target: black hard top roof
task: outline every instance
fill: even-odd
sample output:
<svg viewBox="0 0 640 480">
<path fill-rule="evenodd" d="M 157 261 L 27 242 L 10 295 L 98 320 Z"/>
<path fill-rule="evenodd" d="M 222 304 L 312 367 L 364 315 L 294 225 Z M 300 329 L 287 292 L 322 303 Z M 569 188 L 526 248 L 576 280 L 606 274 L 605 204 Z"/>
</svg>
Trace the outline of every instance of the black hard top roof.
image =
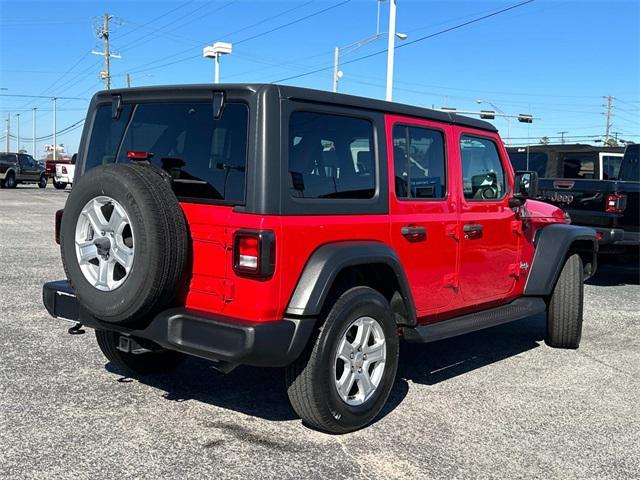
<svg viewBox="0 0 640 480">
<path fill-rule="evenodd" d="M 625 147 L 597 146 L 585 144 L 552 144 L 546 145 L 538 144 L 529 146 L 529 151 L 543 151 L 566 152 L 599 152 L 622 153 Z M 525 152 L 527 148 L 526 146 L 521 146 L 517 147 L 507 147 L 507 152 Z"/>
<path fill-rule="evenodd" d="M 209 91 L 230 89 L 250 91 L 258 93 L 267 90 L 277 90 L 280 97 L 295 100 L 339 105 L 413 117 L 474 128 L 494 132 L 498 131 L 491 123 L 453 113 L 439 111 L 421 107 L 369 98 L 306 88 L 272 84 L 192 84 L 190 85 L 175 85 L 142 87 L 127 89 L 116 89 L 98 92 L 95 96 L 104 98 L 105 96 L 125 93 L 129 96 L 138 93 L 145 93 L 162 94 L 170 98 L 172 93 L 191 91 Z"/>
</svg>

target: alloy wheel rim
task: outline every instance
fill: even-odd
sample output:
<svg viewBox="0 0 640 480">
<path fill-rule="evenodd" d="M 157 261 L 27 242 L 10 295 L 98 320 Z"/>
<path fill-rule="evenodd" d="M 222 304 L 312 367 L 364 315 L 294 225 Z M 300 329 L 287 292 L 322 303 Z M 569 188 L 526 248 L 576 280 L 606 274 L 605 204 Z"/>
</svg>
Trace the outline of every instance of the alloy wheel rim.
<svg viewBox="0 0 640 480">
<path fill-rule="evenodd" d="M 333 367 L 333 377 L 335 387 L 342 401 L 351 406 L 361 405 L 371 398 L 376 391 L 380 384 L 384 373 L 386 361 L 386 341 L 383 329 L 379 322 L 371 317 L 363 316 L 353 321 L 345 331 L 339 343 L 334 356 Z"/>
<path fill-rule="evenodd" d="M 76 257 L 80 268 L 86 280 L 96 289 L 108 292 L 116 289 L 123 284 L 130 274 L 134 260 L 134 241 L 133 230 L 129 216 L 123 206 L 111 197 L 105 196 L 98 196 L 86 203 L 77 220 L 75 232 L 75 245 Z"/>
</svg>

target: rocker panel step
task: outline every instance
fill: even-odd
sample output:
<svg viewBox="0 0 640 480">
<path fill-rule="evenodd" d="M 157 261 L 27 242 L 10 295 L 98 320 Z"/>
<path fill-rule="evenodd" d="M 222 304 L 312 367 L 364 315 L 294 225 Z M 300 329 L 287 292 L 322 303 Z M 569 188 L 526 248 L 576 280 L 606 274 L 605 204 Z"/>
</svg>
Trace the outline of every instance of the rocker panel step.
<svg viewBox="0 0 640 480">
<path fill-rule="evenodd" d="M 468 333 L 525 318 L 546 311 L 546 304 L 542 298 L 530 297 L 521 297 L 506 305 L 501 306 L 427 325 L 420 326 L 413 328 L 405 327 L 403 333 L 406 340 L 410 342 L 426 343 L 440 340 Z"/>
</svg>

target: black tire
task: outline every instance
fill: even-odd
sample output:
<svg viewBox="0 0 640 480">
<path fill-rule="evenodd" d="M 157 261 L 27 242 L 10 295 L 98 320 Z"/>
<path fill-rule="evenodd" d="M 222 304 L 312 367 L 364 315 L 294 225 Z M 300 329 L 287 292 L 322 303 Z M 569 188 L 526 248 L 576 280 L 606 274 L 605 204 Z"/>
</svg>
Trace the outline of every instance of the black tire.
<svg viewBox="0 0 640 480">
<path fill-rule="evenodd" d="M 6 177 L 4 181 L 4 187 L 9 189 L 16 188 L 17 183 L 15 179 L 15 175 L 11 171 Z"/>
<path fill-rule="evenodd" d="M 326 432 L 340 434 L 357 430 L 369 424 L 380 412 L 387 400 L 394 383 L 398 363 L 399 343 L 396 325 L 388 302 L 379 292 L 368 287 L 354 287 L 340 296 L 326 316 L 315 337 L 300 357 L 286 369 L 286 380 L 289 399 L 293 408 L 306 424 Z M 369 399 L 359 406 L 348 405 L 340 397 L 334 381 L 334 355 L 344 334 L 353 321 L 364 316 L 376 319 L 384 331 L 386 346 L 386 357 L 383 375 L 377 388 Z"/>
<path fill-rule="evenodd" d="M 572 254 L 565 262 L 549 302 L 545 343 L 553 348 L 578 349 L 581 339 L 583 319 L 583 310 L 584 274 L 582 260 L 578 254 Z"/>
<path fill-rule="evenodd" d="M 110 362 L 123 373 L 132 372 L 140 374 L 165 373 L 174 370 L 185 359 L 185 355 L 178 352 L 162 349 L 144 353 L 136 354 L 120 351 L 117 347 L 119 342 L 120 334 L 112 331 L 96 330 L 95 332 L 98 345 L 101 351 Z"/>
<path fill-rule="evenodd" d="M 48 180 L 46 176 L 46 175 L 42 174 L 40 178 L 38 183 L 38 187 L 42 189 L 46 188 Z"/>
<path fill-rule="evenodd" d="M 53 184 L 54 188 L 59 190 L 63 190 L 66 188 L 67 184 L 62 182 L 57 182 L 54 178 L 53 180 Z"/>
<path fill-rule="evenodd" d="M 89 312 L 98 318 L 107 322 L 143 327 L 153 315 L 168 305 L 180 289 L 187 259 L 188 235 L 184 214 L 171 188 L 153 167 L 135 164 L 112 164 L 95 167 L 87 172 L 69 194 L 61 226 L 61 249 L 63 264 L 68 278 L 76 293 L 79 303 Z M 86 279 L 80 268 L 75 251 L 75 234 L 76 224 L 83 208 L 89 201 L 98 196 L 108 196 L 121 204 L 130 218 L 132 233 L 135 239 L 133 263 L 128 276 L 120 286 L 110 291 L 99 290 Z"/>
</svg>

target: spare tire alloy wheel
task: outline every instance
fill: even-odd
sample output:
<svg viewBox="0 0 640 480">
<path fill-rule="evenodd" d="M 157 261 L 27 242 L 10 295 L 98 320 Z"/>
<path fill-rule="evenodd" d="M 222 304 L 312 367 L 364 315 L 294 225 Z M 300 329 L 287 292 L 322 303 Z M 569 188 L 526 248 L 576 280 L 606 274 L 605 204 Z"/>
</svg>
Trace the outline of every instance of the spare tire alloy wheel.
<svg viewBox="0 0 640 480">
<path fill-rule="evenodd" d="M 119 202 L 107 196 L 100 196 L 90 200 L 83 208 L 76 224 L 75 235 L 76 255 L 79 266 L 86 280 L 98 290 L 107 291 L 115 290 L 123 284 L 132 269 L 134 258 L 134 238 L 130 219 L 125 209 Z"/>
<path fill-rule="evenodd" d="M 62 258 L 67 276 L 84 311 L 101 321 L 135 327 L 146 327 L 154 315 L 166 308 L 181 289 L 188 255 L 188 234 L 184 214 L 173 191 L 154 167 L 134 164 L 110 164 L 92 168 L 83 175 L 69 194 L 62 218 L 60 239 Z"/>
<path fill-rule="evenodd" d="M 343 401 L 350 406 L 356 406 L 361 405 L 371 398 L 380 384 L 384 372 L 386 356 L 386 343 L 384 331 L 379 323 L 371 317 L 361 317 L 352 322 L 346 330 L 339 344 L 335 354 L 334 369 L 334 380 L 337 391 Z"/>
</svg>

